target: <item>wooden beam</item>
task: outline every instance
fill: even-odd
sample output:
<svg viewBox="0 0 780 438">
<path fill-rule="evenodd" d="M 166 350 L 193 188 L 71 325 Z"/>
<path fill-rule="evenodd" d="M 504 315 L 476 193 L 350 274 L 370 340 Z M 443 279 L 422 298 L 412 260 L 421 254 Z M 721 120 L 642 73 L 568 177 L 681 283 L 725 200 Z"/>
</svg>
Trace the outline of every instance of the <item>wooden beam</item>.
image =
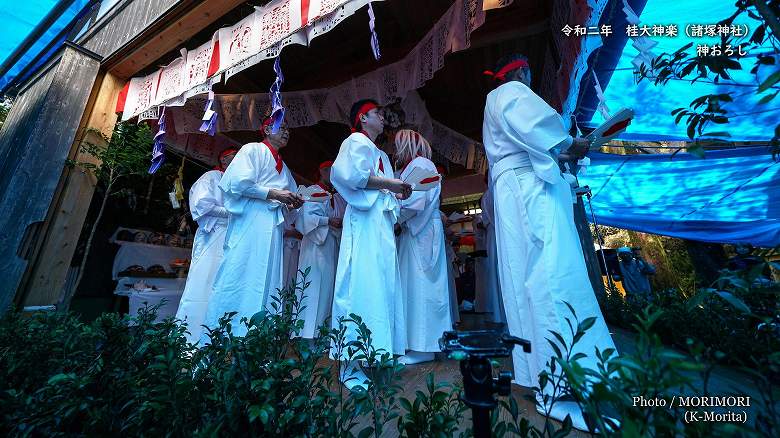
<svg viewBox="0 0 780 438">
<path fill-rule="evenodd" d="M 65 284 L 71 263 L 95 189 L 96 181 L 93 175 L 76 168 L 70 169 L 66 168 L 59 186 L 60 195 L 55 197 L 45 226 L 47 230 L 42 248 L 32 267 L 27 281 L 23 286 L 23 306 L 47 305 L 56 303 Z M 94 128 L 110 136 L 117 121 L 117 116 L 114 112 L 117 97 L 124 84 L 124 80 L 105 72 L 95 83 L 90 101 L 80 124 L 76 138 L 71 147 L 69 158 L 79 162 L 89 162 L 95 164 L 100 164 L 93 156 L 81 152 L 79 146 L 85 142 L 105 146 L 103 138 L 87 129 Z"/>
<path fill-rule="evenodd" d="M 150 65 L 161 57 L 175 49 L 185 47 L 188 40 L 224 15 L 245 2 L 245 0 L 209 0 L 200 2 L 194 6 L 190 5 L 184 10 L 164 21 L 157 26 L 150 27 L 129 49 L 120 51 L 121 53 L 112 57 L 106 61 L 106 67 L 114 75 L 123 79 L 127 79 Z M 191 50 L 196 47 L 186 47 Z"/>
</svg>

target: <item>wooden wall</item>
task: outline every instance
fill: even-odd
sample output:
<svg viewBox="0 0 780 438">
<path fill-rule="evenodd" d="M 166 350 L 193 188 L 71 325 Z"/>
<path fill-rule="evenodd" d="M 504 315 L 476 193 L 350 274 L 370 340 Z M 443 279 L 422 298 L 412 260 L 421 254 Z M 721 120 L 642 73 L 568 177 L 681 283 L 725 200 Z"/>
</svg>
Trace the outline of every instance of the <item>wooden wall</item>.
<svg viewBox="0 0 780 438">
<path fill-rule="evenodd" d="M 0 135 L 0 149 L 3 153 L 0 209 L 0 258 L 3 262 L 0 266 L 0 312 L 6 310 L 14 299 L 18 285 L 27 269 L 28 261 L 36 258 L 40 245 L 41 232 L 54 195 L 58 188 L 65 160 L 70 152 L 74 138 L 100 67 L 100 62 L 91 55 L 71 46 L 65 46 L 61 57 L 20 96 L 12 109 Z"/>
<path fill-rule="evenodd" d="M 159 19 L 170 9 L 183 1 L 179 0 L 126 0 L 119 3 L 103 17 L 98 20 L 92 28 L 86 32 L 78 42 L 87 49 L 106 57 L 118 50 L 142 33 L 153 23 Z"/>
<path fill-rule="evenodd" d="M 125 0 L 120 2 L 81 36 L 73 47 L 62 52 L 61 58 L 51 61 L 48 70 L 23 86 L 0 135 L 0 206 L 6 214 L 0 219 L 0 256 L 4 262 L 0 268 L 4 281 L 0 288 L 0 314 L 13 302 L 23 306 L 55 304 L 59 300 L 94 191 L 95 181 L 89 175 L 64 167 L 66 157 L 86 162 L 89 158 L 79 153 L 78 146 L 85 138 L 86 128 L 96 128 L 107 134 L 111 132 L 117 119 L 114 109 L 119 92 L 127 79 L 153 63 L 161 56 L 186 44 L 187 40 L 243 2 L 239 0 Z M 74 54 L 83 55 L 76 62 Z"/>
</svg>

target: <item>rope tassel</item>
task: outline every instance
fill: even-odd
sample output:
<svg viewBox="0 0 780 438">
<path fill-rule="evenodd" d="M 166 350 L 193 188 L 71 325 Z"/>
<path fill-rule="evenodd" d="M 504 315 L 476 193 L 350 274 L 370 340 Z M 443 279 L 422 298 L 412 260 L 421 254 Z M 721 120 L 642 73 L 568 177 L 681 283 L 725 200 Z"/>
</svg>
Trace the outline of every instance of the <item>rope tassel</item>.
<svg viewBox="0 0 780 438">
<path fill-rule="evenodd" d="M 284 81 L 284 79 L 281 68 L 279 55 L 274 62 L 274 70 L 276 74 L 276 78 L 270 89 L 270 96 L 272 104 L 272 109 L 270 117 L 273 121 L 272 128 L 272 133 L 274 134 L 278 133 L 280 127 L 284 120 L 285 110 L 282 104 L 281 93 L 281 87 Z"/>
<path fill-rule="evenodd" d="M 163 143 L 166 132 L 165 119 L 165 108 L 163 105 L 158 122 L 158 131 L 154 138 L 154 144 L 152 154 L 151 165 L 148 171 L 149 174 L 154 174 L 161 166 L 165 160 L 165 144 Z"/>
<path fill-rule="evenodd" d="M 371 1 L 368 4 L 369 24 L 371 35 L 371 39 L 370 41 L 373 54 L 376 60 L 379 60 L 381 56 L 379 45 L 378 36 L 375 29 L 375 16 Z"/>
</svg>

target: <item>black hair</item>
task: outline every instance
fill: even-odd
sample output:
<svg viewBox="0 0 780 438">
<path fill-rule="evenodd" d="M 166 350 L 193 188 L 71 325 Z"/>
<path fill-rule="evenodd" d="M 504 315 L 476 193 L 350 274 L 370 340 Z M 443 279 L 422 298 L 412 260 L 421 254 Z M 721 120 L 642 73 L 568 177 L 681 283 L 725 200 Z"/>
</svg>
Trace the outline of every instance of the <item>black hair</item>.
<svg viewBox="0 0 780 438">
<path fill-rule="evenodd" d="M 496 64 L 494 68 L 494 72 L 498 72 L 502 68 L 512 62 L 520 60 L 524 61 L 528 64 L 528 59 L 526 56 L 519 53 L 511 53 L 500 58 Z M 530 71 L 530 62 L 528 68 Z M 513 71 L 510 75 L 514 73 Z"/>
<path fill-rule="evenodd" d="M 364 104 L 369 103 L 379 106 L 378 102 L 372 99 L 363 99 L 359 100 L 352 105 L 350 112 L 350 120 L 349 118 L 350 127 L 356 129 L 354 130 L 359 131 L 362 129 L 362 124 L 358 119 L 356 123 L 357 114 L 360 109 Z"/>
</svg>

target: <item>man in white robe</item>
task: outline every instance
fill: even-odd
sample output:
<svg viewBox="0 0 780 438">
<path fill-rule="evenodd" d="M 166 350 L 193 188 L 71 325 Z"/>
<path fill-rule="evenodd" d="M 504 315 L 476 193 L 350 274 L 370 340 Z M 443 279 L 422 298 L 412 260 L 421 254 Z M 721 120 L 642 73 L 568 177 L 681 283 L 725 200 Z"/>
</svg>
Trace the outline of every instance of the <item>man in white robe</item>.
<svg viewBox="0 0 780 438">
<path fill-rule="evenodd" d="M 273 311 L 270 296 L 283 286 L 283 236 L 284 208 L 300 208 L 302 199 L 290 190 L 296 189 L 296 183 L 279 154 L 279 149 L 286 146 L 289 136 L 288 128 L 283 124 L 277 133 L 272 133 L 271 120 L 266 118 L 261 131 L 265 136 L 262 142 L 245 144 L 226 170 L 219 185 L 224 194 L 225 206 L 230 213 L 223 258 L 215 281 L 214 290 L 207 309 L 205 323 L 210 328 L 218 326 L 218 320 L 228 312 L 238 312 L 232 319 L 232 332 L 242 337 L 246 332 L 246 326 L 239 323 L 241 318 L 251 318 L 255 313 L 265 310 Z"/>
<path fill-rule="evenodd" d="M 488 267 L 486 254 L 487 250 L 487 234 L 486 227 L 483 222 L 483 215 L 480 213 L 474 216 L 473 226 L 475 246 L 474 249 L 475 253 L 474 257 L 475 287 L 474 310 L 479 313 L 487 313 L 492 311 L 492 299 L 491 292 L 488 288 L 487 279 L 487 271 Z"/>
<path fill-rule="evenodd" d="M 236 149 L 227 149 L 220 154 L 218 166 L 202 175 L 192 186 L 189 193 L 190 211 L 194 220 L 199 224 L 194 238 L 191 262 L 184 291 L 175 317 L 188 323 L 187 341 L 194 344 L 200 340 L 207 306 L 212 293 L 214 280 L 222 258 L 229 213 L 224 205 L 222 192 L 218 186 L 223 173 L 238 152 Z"/>
<path fill-rule="evenodd" d="M 399 275 L 394 228 L 399 212 L 399 199 L 411 195 L 411 186 L 393 177 L 393 169 L 389 157 L 373 143 L 374 139 L 383 132 L 384 120 L 375 101 L 363 100 L 354 104 L 350 114 L 353 132 L 342 144 L 331 171 L 331 183 L 347 203 L 344 219 L 334 291 L 332 314 L 332 327 L 339 328 L 339 319 L 348 317 L 352 313 L 359 315 L 372 333 L 373 346 L 392 354 L 404 354 L 406 349 L 404 306 Z M 347 387 L 363 386 L 367 378 L 354 364 L 345 364 L 341 375 Z M 354 324 L 347 324 L 347 341 L 356 341 L 357 336 Z M 340 359 L 347 359 L 345 351 Z"/>
<path fill-rule="evenodd" d="M 443 212 L 439 211 L 444 230 L 443 229 L 445 243 L 445 247 L 447 259 L 448 281 L 448 286 L 451 317 L 454 323 L 460 323 L 459 304 L 457 296 L 456 279 L 456 271 L 454 263 L 457 256 L 452 246 L 451 240 L 454 234 L 449 228 L 450 222 L 447 216 Z"/>
<path fill-rule="evenodd" d="M 398 361 L 407 365 L 431 361 L 440 350 L 438 342 L 444 332 L 454 329 L 450 307 L 448 264 L 443 227 L 439 211 L 441 184 L 426 191 L 414 191 L 408 199 L 402 201 L 399 221 L 402 225 L 399 247 L 399 257 L 400 275 L 405 302 L 407 353 Z M 404 179 L 416 169 L 421 169 L 437 173 L 436 165 L 430 160 L 432 153 L 429 143 L 417 132 L 409 130 L 399 130 L 395 138 L 395 159 L 399 165 L 404 164 L 399 178 Z"/>
<path fill-rule="evenodd" d="M 331 314 L 341 231 L 346 204 L 344 200 L 333 187 L 330 180 L 332 161 L 326 161 L 320 165 L 320 181 L 316 186 L 332 195 L 326 202 L 306 202 L 299 210 L 299 216 L 296 226 L 302 234 L 299 267 L 300 271 L 310 270 L 306 280 L 310 285 L 303 292 L 301 304 L 304 308 L 298 318 L 305 322 L 300 336 L 309 339 L 316 338 L 319 328 Z"/>
<path fill-rule="evenodd" d="M 538 383 L 538 375 L 555 354 L 546 339 L 554 339 L 548 331 L 557 331 L 570 344 L 571 338 L 565 318 L 573 318 L 564 301 L 573 306 L 580 321 L 595 316 L 596 322 L 574 348 L 573 354 L 580 352 L 588 356 L 580 361 L 583 366 L 595 369 L 597 361 L 593 349 L 615 348 L 590 283 L 573 217 L 570 186 L 561 175 L 557 158 L 569 161 L 585 155 L 588 147 L 588 140 L 569 137 L 560 115 L 530 89 L 530 69 L 524 56 L 514 55 L 501 60 L 494 76 L 501 84 L 487 96 L 483 125 L 483 136 L 494 192 L 495 226 L 501 288 L 510 334 L 532 341 L 532 351 L 529 355 L 516 348 L 513 355 L 514 382 L 530 388 Z M 580 429 L 586 428 L 582 415 L 574 402 L 558 402 L 550 415 L 562 421 L 566 414 L 571 414 L 574 426 Z"/>
</svg>

